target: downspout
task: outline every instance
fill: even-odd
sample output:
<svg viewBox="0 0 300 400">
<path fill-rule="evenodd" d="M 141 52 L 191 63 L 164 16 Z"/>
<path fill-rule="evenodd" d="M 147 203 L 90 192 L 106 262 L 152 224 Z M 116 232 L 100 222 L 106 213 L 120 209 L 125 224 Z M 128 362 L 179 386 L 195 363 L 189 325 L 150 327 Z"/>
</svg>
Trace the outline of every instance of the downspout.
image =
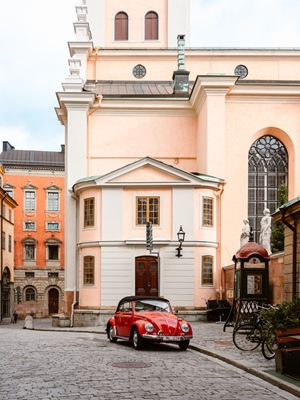
<svg viewBox="0 0 300 400">
<path fill-rule="evenodd" d="M 3 205 L 4 201 L 8 194 L 6 192 L 4 196 L 1 200 L 1 274 L 0 279 L 1 283 L 0 298 L 0 321 L 2 321 L 2 313 L 3 309 L 2 306 L 3 288 L 3 252 L 4 250 L 2 245 L 2 241 L 3 223 L 3 214 L 2 216 Z"/>
<path fill-rule="evenodd" d="M 223 298 L 223 289 L 225 289 L 224 274 L 224 273 L 221 266 L 222 265 L 221 260 L 221 251 L 220 247 L 221 239 L 221 218 L 222 212 L 221 201 L 221 197 L 224 191 L 224 186 L 222 183 L 222 188 L 218 191 L 214 191 L 215 195 L 218 196 L 219 200 L 218 205 L 218 210 L 220 225 L 219 230 L 218 228 L 217 239 L 218 243 L 219 243 L 217 251 L 219 256 L 217 258 L 218 262 L 217 263 L 217 268 L 220 272 L 219 279 L 219 284 L 217 288 L 215 289 L 219 289 L 220 296 L 220 300 L 224 299 Z"/>
<path fill-rule="evenodd" d="M 296 229 L 297 223 L 297 221 L 294 217 L 294 220 L 295 226 L 293 226 L 285 219 L 285 215 L 287 210 L 287 208 L 280 208 L 281 219 L 284 224 L 293 232 L 293 244 L 292 265 L 292 298 L 294 299 L 296 296 L 296 282 L 297 270 L 296 266 L 297 260 L 297 251 L 296 253 L 297 247 L 296 249 L 297 243 L 297 227 Z"/>
<path fill-rule="evenodd" d="M 69 326 L 73 327 L 74 325 L 74 308 L 77 303 L 76 296 L 76 286 L 74 287 L 73 302 L 71 308 L 71 325 Z"/>
</svg>

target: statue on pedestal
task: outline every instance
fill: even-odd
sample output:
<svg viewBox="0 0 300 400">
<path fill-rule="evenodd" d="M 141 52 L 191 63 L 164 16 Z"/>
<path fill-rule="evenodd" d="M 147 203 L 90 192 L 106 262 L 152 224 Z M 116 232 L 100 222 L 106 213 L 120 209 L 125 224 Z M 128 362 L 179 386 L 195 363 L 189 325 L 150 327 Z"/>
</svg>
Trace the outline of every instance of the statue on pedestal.
<svg viewBox="0 0 300 400">
<path fill-rule="evenodd" d="M 260 233 L 259 244 L 264 247 L 267 251 L 269 256 L 271 253 L 271 226 L 272 218 L 270 215 L 270 210 L 266 208 L 263 212 L 264 216 L 261 220 L 261 224 L 260 222 L 261 228 Z"/>
<path fill-rule="evenodd" d="M 240 247 L 243 247 L 249 240 L 250 232 L 250 228 L 248 219 L 244 219 L 243 222 L 244 222 L 244 226 L 242 230 L 242 232 L 240 238 Z"/>
</svg>

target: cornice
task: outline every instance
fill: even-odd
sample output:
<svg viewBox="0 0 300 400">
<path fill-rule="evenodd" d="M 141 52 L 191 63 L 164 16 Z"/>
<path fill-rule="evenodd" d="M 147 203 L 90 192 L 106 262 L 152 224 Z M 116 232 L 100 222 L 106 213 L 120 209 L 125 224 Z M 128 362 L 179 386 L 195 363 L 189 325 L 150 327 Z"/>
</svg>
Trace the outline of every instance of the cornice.
<svg viewBox="0 0 300 400">
<path fill-rule="evenodd" d="M 94 109 L 94 102 L 97 97 L 95 93 L 89 92 L 57 92 L 56 94 L 60 107 L 55 108 L 56 113 L 58 118 L 63 125 L 66 123 L 68 110 L 73 109 L 80 110 L 84 110 L 88 113 L 90 109 Z"/>
<path fill-rule="evenodd" d="M 226 102 L 261 103 L 269 103 L 300 104 L 300 85 L 289 85 L 277 84 L 275 83 L 271 85 L 267 83 L 253 84 L 244 82 L 242 85 L 235 85 L 230 93 L 227 97 Z"/>
<path fill-rule="evenodd" d="M 81 54 L 85 53 L 86 54 L 86 58 L 90 57 L 92 53 L 94 47 L 93 42 L 81 42 L 75 41 L 73 42 L 68 42 L 69 51 L 71 56 L 73 56 L 80 53 Z"/>
</svg>

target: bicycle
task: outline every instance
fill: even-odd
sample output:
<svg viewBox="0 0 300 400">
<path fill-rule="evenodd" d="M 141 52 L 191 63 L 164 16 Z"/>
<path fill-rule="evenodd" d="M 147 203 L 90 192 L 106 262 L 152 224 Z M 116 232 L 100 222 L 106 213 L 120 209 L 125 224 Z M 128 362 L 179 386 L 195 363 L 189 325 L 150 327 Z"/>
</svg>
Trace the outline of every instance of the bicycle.
<svg viewBox="0 0 300 400">
<path fill-rule="evenodd" d="M 256 349 L 262 344 L 262 353 L 265 358 L 269 360 L 275 357 L 275 350 L 277 347 L 275 332 L 272 338 L 267 340 L 264 336 L 264 331 L 268 330 L 269 332 L 270 327 L 268 322 L 260 317 L 259 310 L 254 312 L 256 313 L 256 317 L 254 321 L 245 322 L 240 325 L 234 330 L 233 335 L 233 342 L 235 346 L 239 349 L 243 351 L 252 351 Z M 260 309 L 268 309 L 265 307 L 261 307 L 260 305 Z M 274 307 L 270 305 L 267 308 Z"/>
</svg>

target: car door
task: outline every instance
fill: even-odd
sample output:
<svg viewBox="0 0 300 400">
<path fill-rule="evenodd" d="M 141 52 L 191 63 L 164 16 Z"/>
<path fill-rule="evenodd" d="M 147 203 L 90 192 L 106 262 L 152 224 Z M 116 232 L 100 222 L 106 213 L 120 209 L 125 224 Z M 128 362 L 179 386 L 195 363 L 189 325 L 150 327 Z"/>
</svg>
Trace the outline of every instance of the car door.
<svg viewBox="0 0 300 400">
<path fill-rule="evenodd" d="M 121 304 L 118 311 L 115 316 L 116 326 L 117 335 L 120 336 L 129 338 L 132 322 L 132 316 L 133 318 L 132 309 L 132 303 L 130 302 L 126 302 L 122 304 Z"/>
</svg>

